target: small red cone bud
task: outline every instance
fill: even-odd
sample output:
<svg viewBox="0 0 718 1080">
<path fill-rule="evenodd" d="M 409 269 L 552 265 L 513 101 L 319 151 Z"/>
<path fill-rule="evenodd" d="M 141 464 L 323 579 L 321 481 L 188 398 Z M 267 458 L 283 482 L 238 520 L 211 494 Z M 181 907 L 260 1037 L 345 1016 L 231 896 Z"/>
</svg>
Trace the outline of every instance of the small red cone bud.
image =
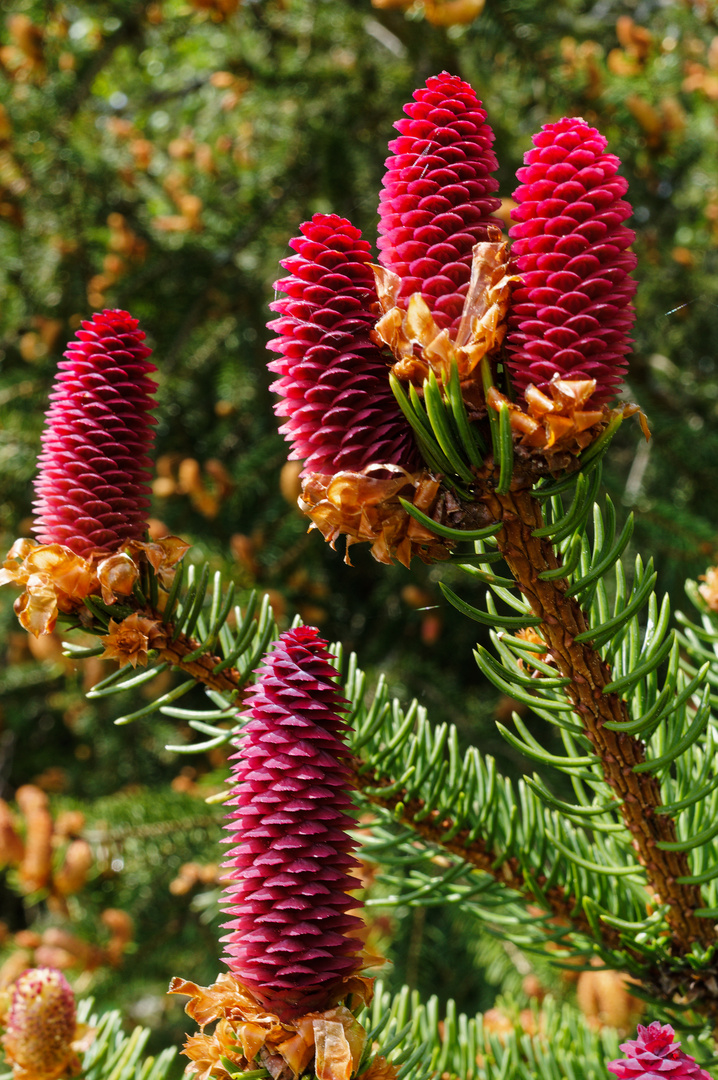
<svg viewBox="0 0 718 1080">
<path fill-rule="evenodd" d="M 153 443 L 152 425 L 156 422 L 150 414 L 156 384 L 146 376 L 156 368 L 147 359 L 151 350 L 143 344 L 145 333 L 138 329 L 138 321 L 122 310 L 105 310 L 83 323 L 60 365 L 42 439 L 43 445 L 35 487 L 36 535 L 41 544 L 61 544 L 81 556 L 115 552 L 130 540 L 143 540 L 146 529 L 152 464 L 148 456 Z"/>
<path fill-rule="evenodd" d="M 605 405 L 613 399 L 626 369 L 634 314 L 631 300 L 637 284 L 630 276 L 637 259 L 628 249 L 636 234 L 623 224 L 633 211 L 623 197 L 629 184 L 618 172 L 619 158 L 606 152 L 607 140 L 581 118 L 566 118 L 545 126 L 533 137 L 534 149 L 527 152 L 517 178 L 522 182 L 513 194 L 519 205 L 511 212 L 515 223 L 511 228 L 512 250 L 521 279 L 512 296 L 508 338 L 509 366 L 516 391 L 521 398 L 530 384 L 546 395 L 553 376 L 574 380 L 597 380 L 589 407 Z"/>
<path fill-rule="evenodd" d="M 230 879 L 225 891 L 225 909 L 229 917 L 225 960 L 235 977 L 278 1015 L 287 1018 L 335 1006 L 342 993 L 336 989 L 360 968 L 361 942 L 354 935 L 363 922 L 348 912 L 359 905 L 348 893 L 358 886 L 350 871 L 359 864 L 352 854 L 356 845 L 347 832 L 354 825 L 349 794 L 353 775 L 343 738 L 345 702 L 338 691 L 326 644 L 312 626 L 284 632 L 259 670 L 257 683 L 250 691 L 251 719 L 241 735 L 241 749 L 234 755 L 232 812 L 227 827 L 232 848 L 227 864 Z"/>
<path fill-rule="evenodd" d="M 389 143 L 390 152 L 380 200 L 379 247 L 381 264 L 403 279 L 398 301 L 405 307 L 411 294 L 420 292 L 439 328 L 457 331 L 470 280 L 473 246 L 489 239 L 490 227 L 501 229 L 501 221 L 491 216 L 501 206 L 495 194 L 499 184 L 492 174 L 497 168 L 497 159 L 491 148 L 495 136 L 486 121 L 486 113 L 473 88 L 459 77 L 444 72 L 427 80 L 426 86 L 413 92 L 414 101 L 403 107 L 408 117 L 394 124 L 401 136 Z"/>
</svg>

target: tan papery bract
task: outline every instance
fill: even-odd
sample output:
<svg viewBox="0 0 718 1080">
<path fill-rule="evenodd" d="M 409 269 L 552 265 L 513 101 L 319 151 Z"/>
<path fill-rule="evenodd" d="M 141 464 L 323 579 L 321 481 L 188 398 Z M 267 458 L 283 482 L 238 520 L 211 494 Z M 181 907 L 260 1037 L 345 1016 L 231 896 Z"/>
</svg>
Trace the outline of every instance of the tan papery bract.
<svg viewBox="0 0 718 1080">
<path fill-rule="evenodd" d="M 100 584 L 103 602 L 108 605 L 113 604 L 117 595 L 126 596 L 131 594 L 135 584 L 139 578 L 139 570 L 129 555 L 124 553 L 118 553 L 102 560 L 97 567 L 97 577 Z"/>
<path fill-rule="evenodd" d="M 157 575 L 163 588 L 169 589 L 173 581 L 177 564 L 180 562 L 189 549 L 191 545 L 179 537 L 175 536 L 165 536 L 160 539 L 148 542 L 132 541 L 127 545 L 127 549 L 130 553 L 141 552 L 146 556 L 148 561 Z"/>
<path fill-rule="evenodd" d="M 177 537 L 170 536 L 148 543 L 133 541 L 127 545 L 127 550 L 108 556 L 102 554 L 85 559 L 60 544 L 41 545 L 29 538 L 20 538 L 14 542 L 0 571 L 0 586 L 11 583 L 25 588 L 14 604 L 14 609 L 22 626 L 36 637 L 52 633 L 60 613 L 68 614 L 83 609 L 86 596 L 100 595 L 105 605 L 112 605 L 118 598 L 130 595 L 139 577 L 138 561 L 133 556 L 146 557 L 165 589 L 170 589 L 177 565 L 189 548 L 189 544 Z"/>
<path fill-rule="evenodd" d="M 441 386 L 446 386 L 455 364 L 462 383 L 478 381 L 478 366 L 482 358 L 499 348 L 506 334 L 511 283 L 519 278 L 509 273 L 509 247 L 497 228 L 489 227 L 490 240 L 474 245 L 470 280 L 456 337 L 452 338 L 448 329 L 440 330 L 420 292 L 412 294 L 405 308 L 397 303 L 402 279 L 384 267 L 373 265 L 378 297 L 383 314 L 374 330 L 375 339 L 390 348 L 396 358 L 392 370 L 396 377 L 421 388 L 431 369 Z M 465 395 L 471 405 L 477 397 L 462 386 Z"/>
<path fill-rule="evenodd" d="M 129 663 L 134 667 L 147 665 L 149 651 L 154 649 L 161 650 L 167 645 L 167 631 L 165 626 L 158 621 L 134 613 L 120 622 L 110 619 L 108 627 L 108 634 L 99 638 L 106 650 L 101 655 L 100 659 L 116 659 L 122 667 Z"/>
<path fill-rule="evenodd" d="M 186 1037 L 182 1052 L 191 1060 L 185 1072 L 194 1074 L 198 1080 L 208 1080 L 212 1076 L 219 1078 L 229 1078 L 229 1074 L 220 1061 L 220 1056 L 224 1054 L 223 1046 L 215 1036 L 201 1033 Z"/>
<path fill-rule="evenodd" d="M 358 1080 L 396 1080 L 398 1073 L 398 1067 L 392 1063 L 388 1062 L 383 1056 L 377 1055 L 373 1060 L 368 1070 L 361 1074 Z"/>
<path fill-rule="evenodd" d="M 334 475 L 310 474 L 304 477 L 299 506 L 333 548 L 340 535 L 347 536 L 345 562 L 350 563 L 349 549 L 354 543 L 369 542 L 374 559 L 388 565 L 395 559 L 408 567 L 412 557 L 416 555 L 426 563 L 444 560 L 451 554 L 452 545 L 422 526 L 404 510 L 399 501 L 400 495 L 428 515 L 434 507 L 440 492 L 440 479 L 425 471 L 414 475 L 396 465 L 371 465 L 361 473 L 345 471 Z"/>
<path fill-rule="evenodd" d="M 627 417 L 637 413 L 645 437 L 651 438 L 645 416 L 637 405 L 628 404 L 612 409 L 605 405 L 595 408 L 585 408 L 596 388 L 596 381 L 592 379 L 563 379 L 555 373 L 549 385 L 551 396 L 545 394 L 532 384 L 528 386 L 525 393 L 527 409 L 523 409 L 493 386 L 488 391 L 487 404 L 498 412 L 503 405 L 508 407 L 512 431 L 517 436 L 519 445 L 545 457 L 550 463 L 552 456 L 561 455 L 577 456 L 597 438 L 615 416 Z"/>
<path fill-rule="evenodd" d="M 212 987 L 202 987 L 195 983 L 177 978 L 172 979 L 168 992 L 190 996 L 185 1011 L 202 1027 L 217 1021 L 213 1034 L 203 1032 L 188 1039 L 183 1052 L 191 1059 L 187 1071 L 197 1074 L 199 1080 L 207 1080 L 210 1075 L 223 1077 L 227 1074 L 220 1060 L 222 1056 L 235 1063 L 240 1071 L 260 1063 L 277 1080 L 297 1079 L 314 1060 L 313 1069 L 318 1080 L 349 1080 L 356 1072 L 366 1044 L 366 1033 L 350 1009 L 342 1004 L 320 1012 L 310 1012 L 289 1020 L 282 1019 L 270 1011 L 230 973 L 222 973 Z M 337 993 L 357 1008 L 370 1003 L 373 993 L 373 980 L 362 976 L 352 976 L 342 981 Z M 237 1043 L 241 1046 L 242 1054 L 237 1053 Z"/>
</svg>

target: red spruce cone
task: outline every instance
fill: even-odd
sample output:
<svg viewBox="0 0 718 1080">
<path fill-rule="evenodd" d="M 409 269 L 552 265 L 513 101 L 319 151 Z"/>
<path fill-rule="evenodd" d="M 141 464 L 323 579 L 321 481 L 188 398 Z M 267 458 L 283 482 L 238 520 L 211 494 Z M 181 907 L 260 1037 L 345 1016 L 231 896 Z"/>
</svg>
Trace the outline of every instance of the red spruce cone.
<svg viewBox="0 0 718 1080">
<path fill-rule="evenodd" d="M 662 1026 L 658 1020 L 646 1025 L 638 1025 L 638 1038 L 620 1045 L 620 1049 L 626 1054 L 626 1059 L 618 1059 L 608 1063 L 607 1068 L 621 1080 L 653 1080 L 658 1077 L 669 1077 L 673 1080 L 711 1080 L 709 1073 L 705 1070 L 691 1057 L 680 1050 L 680 1042 L 674 1042 L 674 1029 L 668 1024 Z"/>
<path fill-rule="evenodd" d="M 347 892 L 359 886 L 348 870 L 358 864 L 351 854 L 356 845 L 346 831 L 354 825 L 349 794 L 353 775 L 342 736 L 346 726 L 340 716 L 347 706 L 338 691 L 326 644 L 313 627 L 304 627 L 284 632 L 259 670 L 257 683 L 249 692 L 252 718 L 243 731 L 233 774 L 234 795 L 228 804 L 236 807 L 226 825 L 233 848 L 226 866 L 231 867 L 224 906 L 229 916 L 225 961 L 239 981 L 283 1020 L 336 1005 L 343 980 L 359 971 L 361 943 L 353 934 L 363 922 L 347 912 L 359 904 Z"/>
<path fill-rule="evenodd" d="M 458 327 L 471 274 L 472 250 L 476 243 L 487 240 L 490 226 L 501 227 L 501 222 L 491 216 L 501 203 L 494 195 L 499 183 L 492 175 L 498 164 L 491 147 L 495 136 L 486 121 L 486 112 L 471 86 L 458 77 L 444 72 L 427 80 L 426 87 L 413 92 L 414 101 L 403 108 L 409 117 L 394 124 L 401 136 L 388 144 L 393 156 L 389 157 L 380 200 L 379 246 L 381 264 L 404 279 L 398 300 L 404 307 L 413 293 L 420 292 L 439 327 L 455 333 Z"/>
<path fill-rule="evenodd" d="M 527 152 L 517 175 L 521 183 L 514 194 L 520 205 L 511 212 L 516 224 L 511 227 L 512 249 L 522 281 L 513 292 L 508 336 L 509 368 L 519 397 L 531 383 L 547 395 L 554 374 L 563 379 L 595 379 L 597 385 L 589 403 L 593 408 L 612 401 L 626 369 L 634 314 L 631 300 L 637 283 L 629 276 L 636 264 L 636 256 L 627 250 L 636 234 L 622 223 L 633 213 L 630 204 L 622 199 L 629 183 L 617 173 L 620 159 L 606 151 L 607 140 L 581 118 L 566 118 L 545 126 L 533 139 L 535 148 Z"/>
<path fill-rule="evenodd" d="M 304 461 L 304 473 L 332 475 L 344 470 L 358 472 L 371 464 L 394 464 L 411 470 L 420 462 L 410 427 L 401 413 L 389 385 L 387 363 L 370 337 L 377 315 L 374 309 L 377 299 L 369 244 L 361 238 L 360 231 L 338 215 L 317 214 L 300 228 L 302 235 L 289 242 L 297 254 L 281 262 L 291 276 L 277 282 L 275 288 L 288 295 L 270 305 L 281 317 L 267 324 L 281 335 L 268 346 L 283 355 L 268 366 L 281 377 L 271 386 L 283 399 L 275 408 L 277 415 L 289 417 L 280 430 L 292 445 L 291 457 Z"/>
<path fill-rule="evenodd" d="M 146 360 L 152 351 L 142 343 L 145 336 L 129 313 L 119 310 L 106 310 L 85 321 L 64 355 L 68 358 L 60 363 L 43 434 L 38 476 L 35 482 L 36 535 L 41 544 L 62 544 L 80 556 L 117 551 L 129 541 L 144 539 L 152 463 L 148 455 L 153 443 L 152 425 L 156 422 L 150 414 L 156 384 L 146 376 L 157 368 Z"/>
</svg>

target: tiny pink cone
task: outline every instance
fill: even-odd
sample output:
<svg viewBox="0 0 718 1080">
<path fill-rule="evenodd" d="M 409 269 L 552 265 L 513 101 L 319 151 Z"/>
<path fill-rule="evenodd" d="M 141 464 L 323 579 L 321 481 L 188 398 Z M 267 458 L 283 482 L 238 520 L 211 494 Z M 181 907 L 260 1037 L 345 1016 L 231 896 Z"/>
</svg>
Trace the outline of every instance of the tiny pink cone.
<svg viewBox="0 0 718 1080">
<path fill-rule="evenodd" d="M 107 309 L 84 322 L 64 354 L 67 359 L 60 363 L 47 414 L 35 490 L 36 536 L 41 544 L 62 544 L 81 557 L 118 552 L 128 541 L 144 539 L 147 523 L 152 463 L 148 456 L 153 444 L 152 415 L 156 385 L 147 375 L 157 369 L 148 360 L 151 350 L 143 344 L 145 335 L 129 312 Z"/>
<path fill-rule="evenodd" d="M 517 175 L 521 183 L 514 195 L 520 205 L 512 211 L 512 251 L 521 280 L 513 292 L 509 319 L 508 364 L 517 396 L 521 399 L 530 383 L 546 394 L 553 376 L 575 380 L 596 379 L 590 407 L 608 404 L 615 396 L 626 370 L 634 314 L 631 301 L 637 285 L 630 275 L 636 264 L 636 256 L 628 250 L 636 235 L 624 223 L 633 211 L 623 197 L 629 184 L 617 172 L 620 159 L 606 151 L 607 140 L 581 118 L 566 118 L 545 126 L 533 137 L 534 149 L 527 152 Z"/>
</svg>

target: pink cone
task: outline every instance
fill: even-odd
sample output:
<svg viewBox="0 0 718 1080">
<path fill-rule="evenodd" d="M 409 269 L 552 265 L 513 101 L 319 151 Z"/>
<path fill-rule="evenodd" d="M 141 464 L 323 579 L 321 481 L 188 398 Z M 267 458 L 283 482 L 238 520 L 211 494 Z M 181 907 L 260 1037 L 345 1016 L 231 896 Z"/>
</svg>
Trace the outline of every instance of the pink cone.
<svg viewBox="0 0 718 1080">
<path fill-rule="evenodd" d="M 335 1005 L 342 979 L 358 972 L 361 943 L 354 935 L 363 922 L 348 912 L 359 903 L 347 894 L 359 884 L 348 872 L 358 864 L 351 853 L 357 847 L 346 831 L 354 825 L 349 794 L 353 777 L 348 750 L 343 741 L 345 703 L 338 690 L 326 645 L 312 626 L 284 631 L 259 670 L 257 683 L 250 691 L 251 719 L 242 733 L 240 749 L 233 756 L 233 809 L 226 826 L 232 848 L 227 865 L 230 869 L 224 904 L 228 916 L 225 961 L 242 984 L 281 1016 L 289 1017 Z"/>
<path fill-rule="evenodd" d="M 673 1028 L 667 1024 L 663 1026 L 657 1020 L 646 1026 L 638 1024 L 638 1038 L 620 1045 L 620 1049 L 626 1054 L 626 1058 L 614 1060 L 607 1065 L 608 1070 L 621 1080 L 656 1080 L 660 1077 L 672 1080 L 711 1080 L 710 1074 L 705 1070 L 691 1057 L 680 1050 L 680 1042 L 674 1042 L 675 1037 Z"/>
<path fill-rule="evenodd" d="M 14 1075 L 35 1080 L 54 1080 L 74 1073 L 75 1053 L 71 1044 L 76 1034 L 76 1015 L 74 995 L 63 974 L 55 968 L 41 967 L 25 970 L 13 985 L 5 1035 L 2 1040 L 8 1062 L 14 1065 Z"/>
<path fill-rule="evenodd" d="M 281 263 L 291 275 L 277 282 L 275 287 L 288 295 L 270 306 L 281 315 L 268 325 L 280 335 L 268 345 L 282 356 L 268 366 L 281 377 L 271 386 L 283 398 L 274 411 L 288 420 L 280 429 L 292 446 L 291 457 L 304 461 L 306 473 L 334 474 L 342 470 L 359 471 L 372 463 L 397 465 L 410 469 L 418 464 L 418 456 L 410 426 L 401 413 L 389 385 L 387 362 L 369 335 L 379 315 L 369 246 L 358 229 L 337 215 L 318 214 L 301 226 L 301 236 L 289 241 L 296 254 Z"/>
<path fill-rule="evenodd" d="M 41 544 L 63 544 L 80 556 L 115 552 L 130 540 L 144 539 L 149 501 L 152 463 L 148 455 L 153 443 L 153 416 L 155 383 L 146 376 L 157 369 L 147 359 L 151 350 L 143 344 L 145 334 L 128 312 L 107 309 L 84 322 L 60 363 L 47 414 L 35 490 L 36 535 Z"/>
<path fill-rule="evenodd" d="M 626 370 L 634 314 L 631 302 L 637 284 L 630 276 L 637 259 L 628 249 L 636 234 L 622 223 L 632 214 L 631 205 L 622 199 L 629 184 L 617 173 L 620 159 L 606 151 L 607 140 L 581 118 L 567 118 L 545 126 L 533 139 L 535 148 L 527 152 L 517 178 L 522 182 L 513 194 L 520 205 L 511 214 L 517 223 L 511 227 L 512 251 L 523 282 L 513 291 L 508 340 L 509 366 L 518 397 L 532 384 L 545 393 L 553 374 L 572 379 L 596 379 L 597 387 L 590 401 L 593 406 L 611 402 Z"/>
<path fill-rule="evenodd" d="M 405 303 L 414 292 L 421 292 L 439 327 L 457 330 L 470 277 L 473 245 L 487 239 L 489 226 L 501 227 L 501 222 L 491 216 L 501 203 L 494 195 L 499 183 L 492 175 L 498 164 L 491 147 L 495 136 L 486 121 L 486 113 L 473 88 L 459 77 L 442 71 L 414 93 L 414 101 L 403 107 L 408 117 L 394 124 L 401 136 L 388 144 L 393 156 L 389 157 L 380 200 L 379 246 L 381 263 L 403 279 L 400 297 Z"/>
</svg>

